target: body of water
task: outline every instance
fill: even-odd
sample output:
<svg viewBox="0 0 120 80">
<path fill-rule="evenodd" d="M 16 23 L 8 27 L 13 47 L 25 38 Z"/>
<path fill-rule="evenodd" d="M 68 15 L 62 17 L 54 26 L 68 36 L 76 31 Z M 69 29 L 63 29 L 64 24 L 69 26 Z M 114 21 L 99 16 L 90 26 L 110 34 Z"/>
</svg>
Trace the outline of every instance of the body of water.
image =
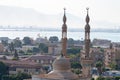
<svg viewBox="0 0 120 80">
<path fill-rule="evenodd" d="M 40 34 L 41 37 L 47 37 L 49 39 L 50 36 L 55 36 L 59 37 L 60 40 L 61 38 L 61 32 L 59 31 L 0 31 L 0 37 L 9 37 L 11 39 L 15 39 L 16 37 L 20 37 L 20 39 L 22 39 L 27 36 L 33 38 L 34 39 L 38 38 L 38 34 Z M 116 33 L 104 32 L 91 32 L 90 37 L 92 41 L 94 38 L 101 39 L 107 39 L 112 41 L 113 42 L 120 42 L 120 33 Z M 67 34 L 68 38 L 73 38 L 75 40 L 84 40 L 84 32 L 68 32 Z"/>
</svg>

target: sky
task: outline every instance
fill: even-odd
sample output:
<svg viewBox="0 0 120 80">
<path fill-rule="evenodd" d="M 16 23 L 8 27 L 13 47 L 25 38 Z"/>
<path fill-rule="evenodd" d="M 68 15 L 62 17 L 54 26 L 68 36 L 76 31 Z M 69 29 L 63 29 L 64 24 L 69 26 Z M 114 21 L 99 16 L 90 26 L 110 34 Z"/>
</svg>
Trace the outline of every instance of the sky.
<svg viewBox="0 0 120 80">
<path fill-rule="evenodd" d="M 67 10 L 67 14 L 68 13 L 72 14 L 76 16 L 80 16 L 81 18 L 85 18 L 86 14 L 86 7 L 89 7 L 90 8 L 89 13 L 91 20 L 96 20 L 105 22 L 103 21 L 106 21 L 112 23 L 116 24 L 115 25 L 115 26 L 119 26 L 120 22 L 120 0 L 0 0 L 0 5 L 9 6 L 15 6 L 19 7 L 30 8 L 34 9 L 39 12 L 46 14 L 58 14 L 63 12 L 63 10 L 64 6 Z"/>
</svg>

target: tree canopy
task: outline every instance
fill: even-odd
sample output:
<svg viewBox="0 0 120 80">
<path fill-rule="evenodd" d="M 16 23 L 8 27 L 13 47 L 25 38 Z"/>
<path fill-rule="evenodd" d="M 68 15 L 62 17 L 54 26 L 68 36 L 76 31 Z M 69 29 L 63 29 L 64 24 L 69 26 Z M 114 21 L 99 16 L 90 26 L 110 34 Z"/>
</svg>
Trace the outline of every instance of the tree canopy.
<svg viewBox="0 0 120 80">
<path fill-rule="evenodd" d="M 67 53 L 70 54 L 68 53 L 75 54 L 80 53 L 80 49 L 78 48 L 70 48 L 72 49 L 67 49 Z"/>
<path fill-rule="evenodd" d="M 8 46 L 8 41 L 6 40 L 2 40 L 1 42 L 4 46 Z"/>
<path fill-rule="evenodd" d="M 57 36 L 51 36 L 49 39 L 49 41 L 54 42 L 58 42 L 59 40 Z"/>
<path fill-rule="evenodd" d="M 34 54 L 35 53 L 37 53 L 41 50 L 39 48 L 35 47 L 34 46 L 32 50 Z"/>
<path fill-rule="evenodd" d="M 2 80 L 22 80 L 31 78 L 31 75 L 24 73 L 17 73 L 19 74 L 11 75 L 4 75 L 2 76 Z"/>
<path fill-rule="evenodd" d="M 9 49 L 11 52 L 11 54 L 14 50 L 14 44 L 15 43 L 11 42 L 8 47 L 9 47 Z"/>
<path fill-rule="evenodd" d="M 27 45 L 31 45 L 32 43 L 31 38 L 29 37 L 24 37 L 23 40 L 24 44 Z"/>
<path fill-rule="evenodd" d="M 14 46 L 17 47 L 22 47 L 22 43 L 21 40 L 17 39 L 15 39 L 14 42 Z"/>
<path fill-rule="evenodd" d="M 40 51 L 46 53 L 48 53 L 48 46 L 46 44 L 42 43 L 40 43 L 39 46 Z"/>
<path fill-rule="evenodd" d="M 18 60 L 19 58 L 17 50 L 15 48 L 14 56 L 13 60 Z"/>
<path fill-rule="evenodd" d="M 0 79 L 1 80 L 1 77 L 4 75 L 8 74 L 8 66 L 2 62 L 0 62 Z"/>
<path fill-rule="evenodd" d="M 74 39 L 72 38 L 70 38 L 67 40 L 68 44 L 74 44 Z"/>
<path fill-rule="evenodd" d="M 71 64 L 71 68 L 75 68 L 73 69 L 80 68 L 81 70 L 82 67 L 80 63 L 76 62 L 72 62 Z"/>
<path fill-rule="evenodd" d="M 99 61 L 96 63 L 96 66 L 98 69 L 99 74 L 101 75 L 102 73 L 103 62 Z"/>
</svg>

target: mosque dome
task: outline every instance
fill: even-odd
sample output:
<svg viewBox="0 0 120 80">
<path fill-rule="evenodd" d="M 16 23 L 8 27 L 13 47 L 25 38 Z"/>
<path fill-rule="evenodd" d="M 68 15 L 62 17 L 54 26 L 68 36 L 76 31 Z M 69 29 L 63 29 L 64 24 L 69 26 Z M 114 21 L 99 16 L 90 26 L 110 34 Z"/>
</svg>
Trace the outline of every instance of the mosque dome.
<svg viewBox="0 0 120 80">
<path fill-rule="evenodd" d="M 78 76 L 75 74 L 71 72 L 71 68 L 69 59 L 62 56 L 58 57 L 53 63 L 53 71 L 52 71 L 45 76 L 49 79 L 52 79 L 55 80 L 53 79 L 58 80 L 78 80 Z"/>
<path fill-rule="evenodd" d="M 70 65 L 69 59 L 68 59 L 64 57 L 60 57 L 62 56 L 58 57 L 53 63 L 53 70 L 61 71 L 65 70 L 63 71 L 70 70 L 71 66 Z"/>
</svg>

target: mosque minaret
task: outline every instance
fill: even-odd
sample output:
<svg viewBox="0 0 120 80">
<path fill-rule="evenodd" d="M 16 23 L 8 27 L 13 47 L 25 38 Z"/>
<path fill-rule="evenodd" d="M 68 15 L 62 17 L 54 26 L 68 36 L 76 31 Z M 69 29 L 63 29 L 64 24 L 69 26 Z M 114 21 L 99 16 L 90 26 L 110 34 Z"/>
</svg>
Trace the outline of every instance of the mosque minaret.
<svg viewBox="0 0 120 80">
<path fill-rule="evenodd" d="M 89 8 L 86 8 L 87 12 L 86 20 L 84 21 L 86 21 L 85 30 L 85 41 L 84 39 L 85 42 L 85 46 L 83 52 L 82 54 L 81 52 L 81 58 L 82 72 L 82 77 L 86 78 L 90 78 L 91 76 L 90 72 L 92 67 L 93 61 L 90 55 L 90 27 L 89 23 L 90 19 L 88 14 Z"/>
<path fill-rule="evenodd" d="M 65 8 L 64 10 L 63 22 L 62 31 L 62 51 L 61 55 L 57 58 L 55 60 L 52 65 L 53 66 L 53 70 L 47 74 L 41 75 L 36 75 L 32 76 L 32 80 L 81 80 L 77 77 L 79 76 L 71 72 L 71 66 L 70 62 L 68 58 L 66 58 L 66 52 L 67 38 L 67 32 L 66 19 Z"/>
<path fill-rule="evenodd" d="M 88 13 L 89 8 L 86 8 L 87 10 L 86 22 L 85 29 L 85 57 L 88 58 L 89 58 L 90 48 L 90 27 L 89 23 L 90 19 Z"/>
<path fill-rule="evenodd" d="M 66 20 L 67 20 L 65 12 L 66 9 L 64 7 L 64 14 L 63 19 L 62 32 L 62 52 L 63 56 L 67 57 L 66 56 L 67 50 L 66 52 L 67 48 L 66 50 L 67 44 L 67 29 Z"/>
</svg>

